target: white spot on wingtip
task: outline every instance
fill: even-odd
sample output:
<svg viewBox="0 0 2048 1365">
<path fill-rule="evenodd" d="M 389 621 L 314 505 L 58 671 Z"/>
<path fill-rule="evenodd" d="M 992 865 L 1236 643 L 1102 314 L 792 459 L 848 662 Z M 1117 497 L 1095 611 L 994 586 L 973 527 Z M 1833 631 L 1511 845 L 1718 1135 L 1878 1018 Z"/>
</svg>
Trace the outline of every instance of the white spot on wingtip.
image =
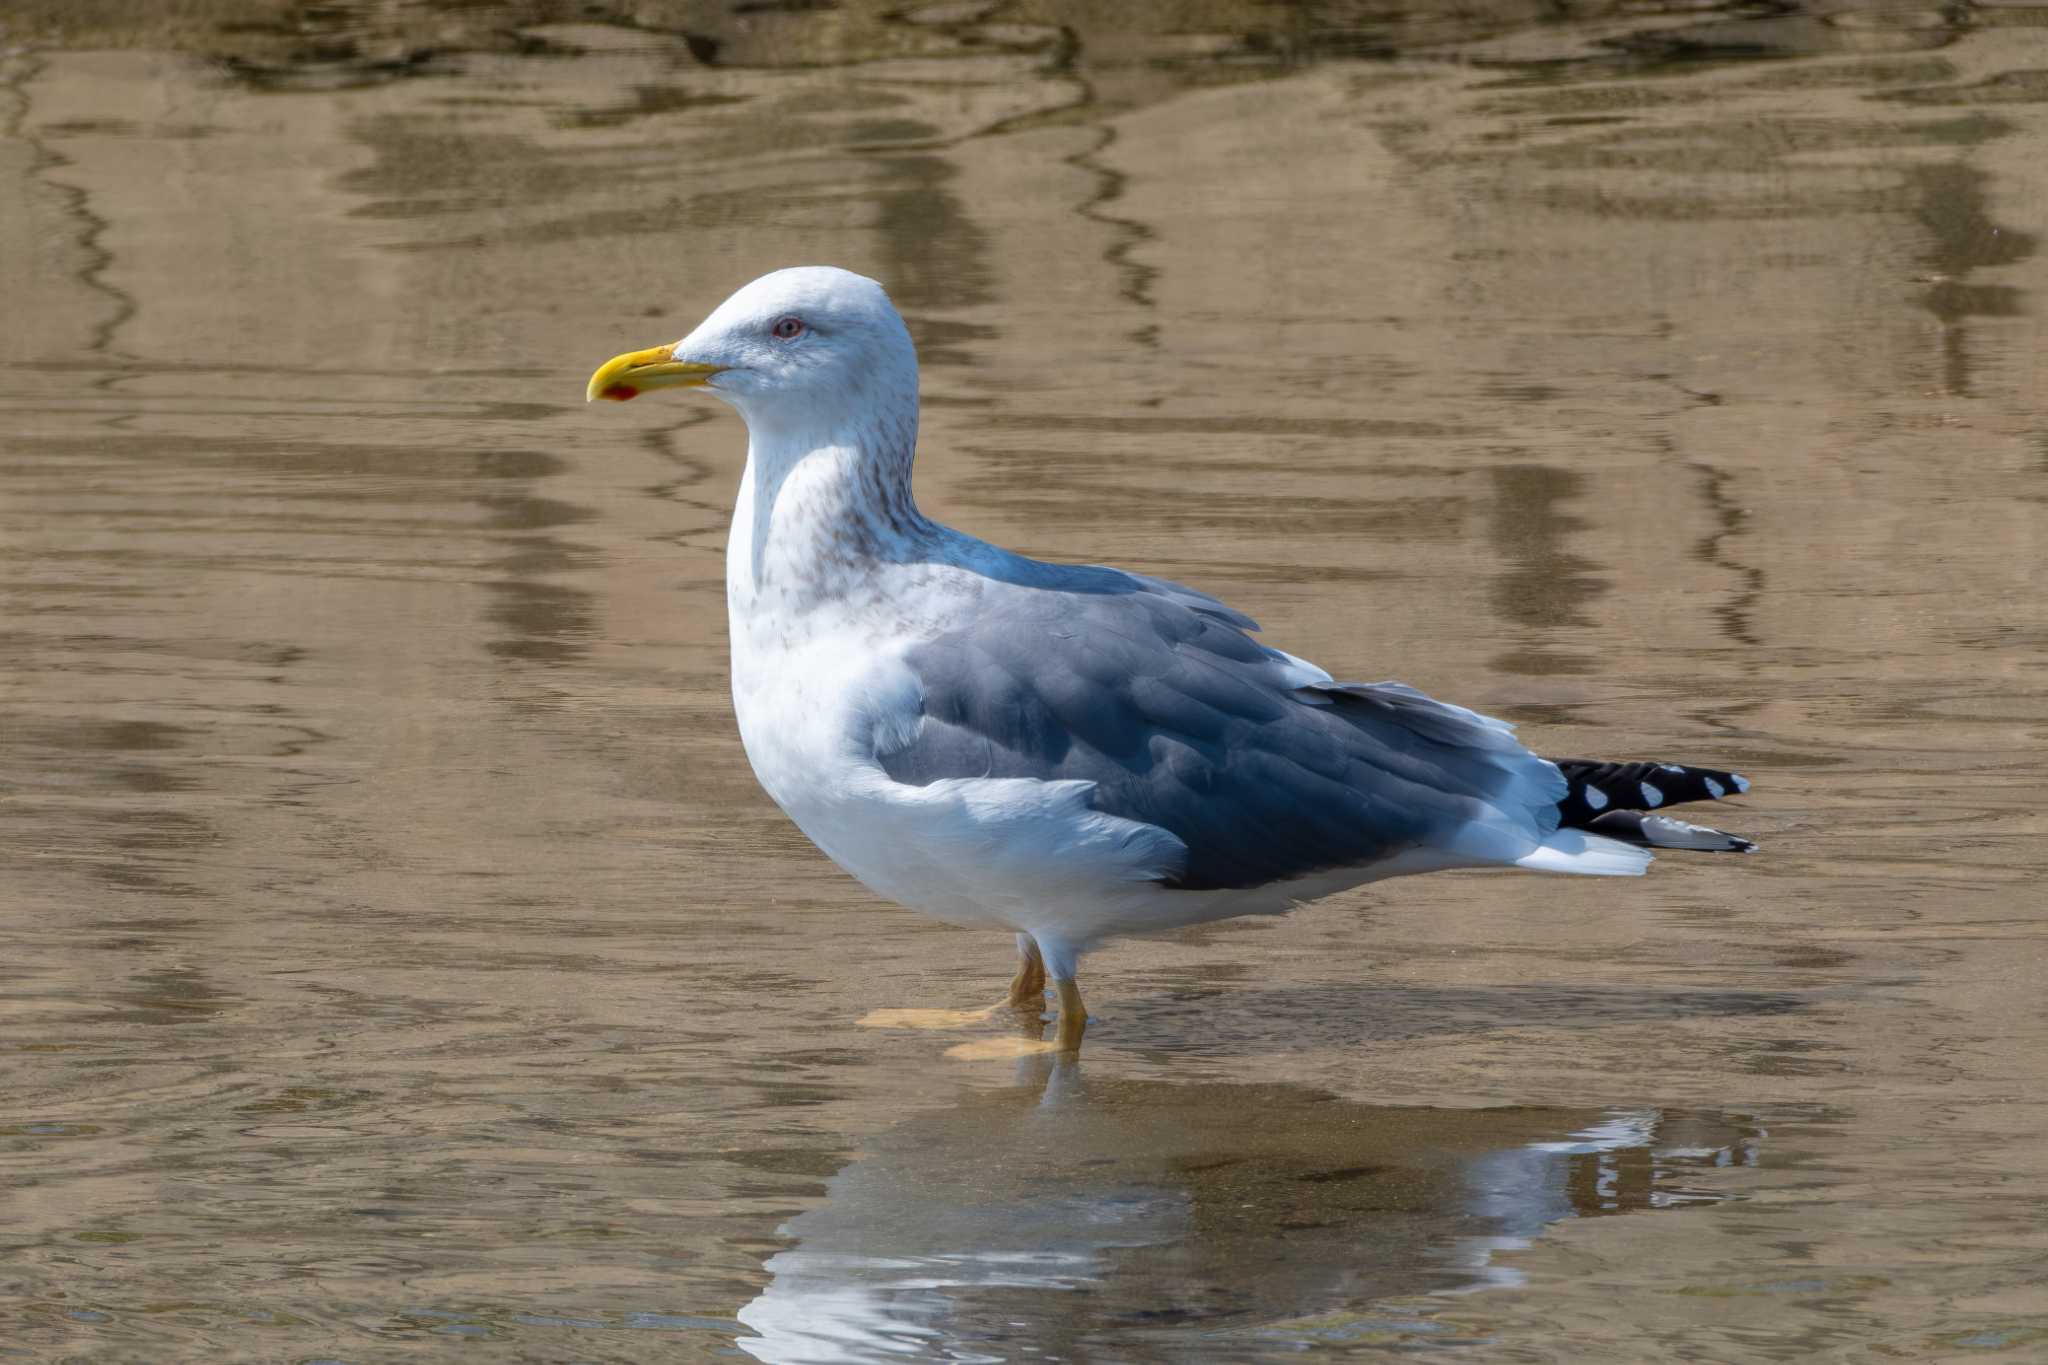
<svg viewBox="0 0 2048 1365">
<path fill-rule="evenodd" d="M 1749 779 L 1738 773 L 1730 774 L 1738 793 L 1746 794 L 1750 789 Z"/>
<path fill-rule="evenodd" d="M 1725 789 L 1719 782 L 1712 778 L 1705 778 L 1704 783 L 1712 797 L 1716 799 L 1722 798 L 1725 794 Z"/>
<path fill-rule="evenodd" d="M 1603 810 L 1609 803 L 1609 798 L 1598 789 L 1589 785 L 1584 790 L 1584 798 L 1588 806 L 1594 810 Z"/>
<path fill-rule="evenodd" d="M 1643 798 L 1649 807 L 1654 808 L 1660 806 L 1665 798 L 1659 789 L 1647 782 L 1641 782 L 1639 786 Z"/>
</svg>

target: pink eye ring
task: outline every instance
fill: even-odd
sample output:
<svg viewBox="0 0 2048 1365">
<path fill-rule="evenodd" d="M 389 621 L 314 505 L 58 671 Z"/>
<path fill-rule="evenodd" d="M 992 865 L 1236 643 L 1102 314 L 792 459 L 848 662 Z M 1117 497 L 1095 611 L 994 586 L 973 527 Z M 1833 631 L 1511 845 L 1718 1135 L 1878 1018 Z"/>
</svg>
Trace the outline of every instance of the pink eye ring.
<svg viewBox="0 0 2048 1365">
<path fill-rule="evenodd" d="M 790 315 L 778 319 L 770 326 L 770 335 L 779 340 L 792 340 L 802 335 L 806 329 L 805 323 L 798 317 Z"/>
</svg>

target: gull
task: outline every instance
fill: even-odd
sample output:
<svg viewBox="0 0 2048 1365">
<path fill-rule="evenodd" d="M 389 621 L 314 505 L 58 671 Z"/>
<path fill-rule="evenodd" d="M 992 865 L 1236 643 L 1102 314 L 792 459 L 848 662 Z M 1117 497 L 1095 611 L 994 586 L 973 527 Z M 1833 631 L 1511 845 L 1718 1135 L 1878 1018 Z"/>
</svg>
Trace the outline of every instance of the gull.
<svg viewBox="0 0 2048 1365">
<path fill-rule="evenodd" d="M 1059 1014 L 1047 1051 L 1077 1052 L 1088 1020 L 1076 979 L 1080 954 L 1104 940 L 1252 914 L 1275 914 L 1361 883 L 1445 869 L 1499 867 L 1606 876 L 1642 874 L 1654 848 L 1749 853 L 1754 842 L 1656 813 L 1663 807 L 1748 791 L 1741 774 L 1669 763 L 1544 759 L 1519 744 L 1510 725 L 1394 682 L 1344 683 L 1310 662 L 1257 642 L 1253 619 L 1193 588 L 1111 567 L 1038 562 L 930 520 L 911 495 L 920 401 L 911 334 L 879 283 L 836 267 L 777 270 L 739 289 L 680 342 L 615 356 L 592 375 L 586 397 L 623 400 L 657 388 L 698 389 L 737 408 L 750 436 L 726 554 L 733 701 L 744 749 L 764 791 L 823 852 L 875 894 L 951 924 L 1013 932 L 1020 962 L 1005 1004 L 1036 1013 L 1051 979 Z"/>
</svg>

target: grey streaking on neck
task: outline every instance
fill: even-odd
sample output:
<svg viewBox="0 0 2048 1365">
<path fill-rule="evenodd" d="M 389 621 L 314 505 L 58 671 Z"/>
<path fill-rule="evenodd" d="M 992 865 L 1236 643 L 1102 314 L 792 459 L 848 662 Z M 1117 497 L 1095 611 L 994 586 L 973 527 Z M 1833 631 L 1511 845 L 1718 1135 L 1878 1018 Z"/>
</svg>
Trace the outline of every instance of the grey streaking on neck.
<svg viewBox="0 0 2048 1365">
<path fill-rule="evenodd" d="M 743 566 L 736 556 L 745 537 L 744 575 L 732 585 L 754 610 L 805 611 L 861 591 L 881 565 L 925 560 L 948 534 L 918 511 L 910 483 L 916 424 L 913 397 L 906 421 L 900 410 L 823 439 L 777 440 L 775 434 L 755 432 L 734 525 L 735 571 Z"/>
</svg>

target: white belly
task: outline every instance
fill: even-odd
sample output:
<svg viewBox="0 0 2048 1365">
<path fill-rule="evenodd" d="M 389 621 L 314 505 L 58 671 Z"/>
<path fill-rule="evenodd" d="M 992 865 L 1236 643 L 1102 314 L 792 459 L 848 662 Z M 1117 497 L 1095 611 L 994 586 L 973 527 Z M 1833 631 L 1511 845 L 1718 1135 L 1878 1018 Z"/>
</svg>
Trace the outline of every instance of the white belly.
<svg viewBox="0 0 2048 1365">
<path fill-rule="evenodd" d="M 950 779 L 919 787 L 892 781 L 874 759 L 871 736 L 877 724 L 916 723 L 915 694 L 901 694 L 891 685 L 887 656 L 815 644 L 779 650 L 771 666 L 764 652 L 742 649 L 735 640 L 734 696 L 741 735 L 755 773 L 769 795 L 828 856 L 875 893 L 947 922 L 1041 934 L 1080 945 L 1113 933 L 1168 927 L 1197 909 L 1207 897 L 1162 891 L 1157 880 L 1180 864 L 1181 845 L 1169 832 L 1097 812 L 1088 804 L 1092 783 L 1015 779 Z"/>
</svg>

